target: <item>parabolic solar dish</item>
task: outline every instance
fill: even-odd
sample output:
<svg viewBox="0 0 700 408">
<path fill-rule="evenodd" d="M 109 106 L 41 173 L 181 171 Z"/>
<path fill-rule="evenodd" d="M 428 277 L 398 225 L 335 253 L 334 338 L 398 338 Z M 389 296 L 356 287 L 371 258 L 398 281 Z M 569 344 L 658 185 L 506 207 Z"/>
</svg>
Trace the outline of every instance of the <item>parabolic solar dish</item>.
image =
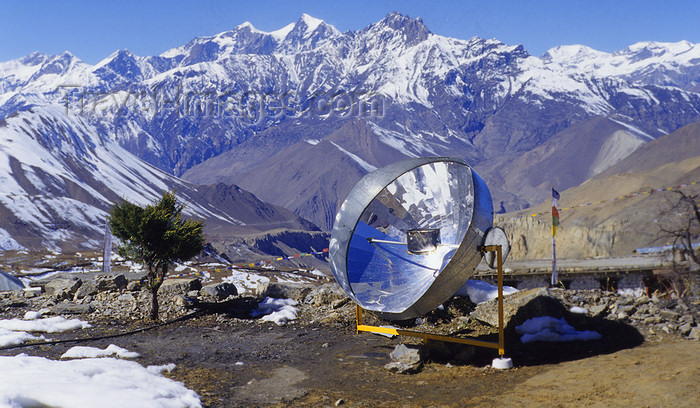
<svg viewBox="0 0 700 408">
<path fill-rule="evenodd" d="M 338 283 L 351 298 L 364 309 L 376 312 L 383 318 L 397 320 L 422 316 L 449 299 L 467 280 L 482 258 L 480 250 L 485 235 L 493 223 L 493 210 L 490 192 L 484 181 L 462 159 L 441 157 L 404 160 L 371 172 L 361 179 L 352 190 L 337 213 L 329 247 L 331 269 Z"/>
</svg>

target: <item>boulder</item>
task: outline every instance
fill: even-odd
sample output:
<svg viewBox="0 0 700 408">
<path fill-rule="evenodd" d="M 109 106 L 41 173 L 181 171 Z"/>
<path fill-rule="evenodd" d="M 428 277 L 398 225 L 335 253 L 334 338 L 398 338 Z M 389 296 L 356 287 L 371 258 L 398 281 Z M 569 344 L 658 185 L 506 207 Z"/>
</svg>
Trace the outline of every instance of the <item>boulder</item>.
<svg viewBox="0 0 700 408">
<path fill-rule="evenodd" d="M 123 302 L 135 302 L 136 300 L 136 298 L 130 293 L 125 293 L 117 297 L 117 300 Z"/>
<path fill-rule="evenodd" d="M 689 334 L 692 329 L 692 327 L 690 324 L 687 323 L 680 325 L 677 329 L 679 333 L 680 334 L 684 336 L 690 335 Z"/>
<path fill-rule="evenodd" d="M 166 279 L 158 290 L 158 297 L 171 298 L 177 295 L 185 297 L 189 291 L 200 290 L 202 287 L 201 281 L 197 278 L 183 278 L 179 279 Z"/>
<path fill-rule="evenodd" d="M 590 315 L 594 317 L 603 316 L 603 314 L 607 308 L 607 304 L 602 304 L 598 305 L 594 305 L 589 308 Z"/>
<path fill-rule="evenodd" d="M 385 368 L 390 371 L 402 374 L 408 374 L 417 372 L 422 367 L 422 350 L 420 346 L 400 344 L 395 347 L 395 349 L 391 352 L 390 356 L 393 361 L 385 365 Z"/>
<path fill-rule="evenodd" d="M 225 282 L 224 283 L 212 284 L 207 285 L 203 286 L 199 292 L 204 299 L 218 301 L 223 300 L 231 296 L 236 296 L 238 293 L 236 286 L 231 283 Z"/>
<path fill-rule="evenodd" d="M 412 374 L 418 371 L 415 367 L 398 361 L 394 361 L 385 365 L 385 367 L 388 371 L 400 374 Z"/>
<path fill-rule="evenodd" d="M 688 339 L 693 340 L 700 340 L 700 327 L 696 327 L 692 328 L 690 332 L 689 331 Z"/>
<path fill-rule="evenodd" d="M 329 283 L 327 284 L 321 285 L 313 289 L 304 299 L 304 303 L 316 305 L 316 306 L 332 304 L 337 301 L 341 301 L 349 298 L 346 293 L 342 290 L 338 284 L 334 283 Z"/>
<path fill-rule="evenodd" d="M 136 280 L 132 281 L 129 281 L 126 288 L 127 290 L 132 292 L 139 291 L 141 290 L 142 286 L 142 284 L 140 280 Z"/>
<path fill-rule="evenodd" d="M 61 278 L 54 279 L 46 283 L 44 289 L 47 295 L 57 300 L 71 299 L 82 284 L 82 282 L 79 278 L 73 277 L 67 277 Z"/>
<path fill-rule="evenodd" d="M 679 313 L 668 309 L 663 309 L 659 311 L 659 316 L 663 319 L 667 321 L 676 321 L 679 319 L 680 315 Z"/>
<path fill-rule="evenodd" d="M 121 290 L 127 288 L 128 280 L 121 274 L 116 276 L 98 275 L 94 277 L 94 278 L 82 285 L 76 292 L 74 296 L 74 300 L 82 299 L 87 296 L 93 296 L 100 292 Z"/>
<path fill-rule="evenodd" d="M 82 304 L 66 301 L 59 303 L 52 307 L 51 310 L 52 313 L 57 315 L 74 314 L 86 314 L 90 313 L 95 309 L 89 304 Z"/>
<path fill-rule="evenodd" d="M 312 291 L 313 287 L 310 285 L 297 283 L 277 282 L 267 282 L 258 284 L 256 292 L 257 296 L 262 298 L 266 297 L 277 298 L 286 298 L 293 299 L 300 302 L 304 300 L 308 294 Z"/>
<path fill-rule="evenodd" d="M 343 307 L 350 302 L 350 299 L 351 298 L 347 297 L 346 298 L 333 301 L 331 304 L 331 308 L 334 309 L 338 309 Z"/>
<path fill-rule="evenodd" d="M 523 290 L 504 296 L 504 326 L 510 326 L 512 321 L 517 316 L 516 321 L 512 322 L 516 325 L 520 324 L 529 318 L 541 316 L 551 316 L 557 318 L 566 316 L 566 309 L 559 300 L 552 296 L 551 290 L 544 288 L 534 288 L 536 289 Z M 494 299 L 478 304 L 470 315 L 478 320 L 495 327 L 498 327 L 498 306 L 497 299 Z"/>
<path fill-rule="evenodd" d="M 399 361 L 408 364 L 416 364 L 420 363 L 421 359 L 421 348 L 418 346 L 402 344 L 398 344 L 395 348 L 390 354 L 390 357 L 395 361 Z"/>
</svg>

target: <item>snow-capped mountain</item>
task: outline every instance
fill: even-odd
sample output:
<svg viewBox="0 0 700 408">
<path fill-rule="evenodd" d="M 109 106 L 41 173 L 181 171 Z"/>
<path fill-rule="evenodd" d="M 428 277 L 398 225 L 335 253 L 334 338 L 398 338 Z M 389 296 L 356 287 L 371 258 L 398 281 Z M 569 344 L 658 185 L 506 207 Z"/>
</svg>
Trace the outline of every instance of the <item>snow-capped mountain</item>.
<svg viewBox="0 0 700 408">
<path fill-rule="evenodd" d="M 623 50 L 613 53 L 607 53 L 595 50 L 581 45 L 559 46 L 550 50 L 541 57 L 549 65 L 571 73 L 584 73 L 598 77 L 618 77 L 629 81 L 653 85 L 678 87 L 691 91 L 700 91 L 700 44 L 694 44 L 687 41 L 682 41 L 675 43 L 647 42 L 641 42 L 634 44 Z"/>
<path fill-rule="evenodd" d="M 420 19 L 393 13 L 361 30 L 340 32 L 332 26 L 308 15 L 274 32 L 263 32 L 247 22 L 217 35 L 198 38 L 158 56 L 138 57 L 126 50 L 117 51 L 93 67 L 68 53 L 58 56 L 33 55 L 0 64 L 0 118 L 44 104 L 59 106 L 84 120 L 99 134 L 161 169 L 199 184 L 234 181 L 278 205 L 286 205 L 328 229 L 337 204 L 358 177 L 392 159 L 430 155 L 463 156 L 487 178 L 497 200 L 505 200 L 509 208 L 527 206 L 541 188 L 535 184 L 524 189 L 508 180 L 507 169 L 512 161 L 546 144 L 549 139 L 568 128 L 597 116 L 613 119 L 628 136 L 591 138 L 591 144 L 624 140 L 625 149 L 579 144 L 606 156 L 593 166 L 598 172 L 613 164 L 647 135 L 652 139 L 700 119 L 700 95 L 697 90 L 700 66 L 699 45 L 688 43 L 640 43 L 610 55 L 582 46 L 558 46 L 541 57 L 530 56 L 521 45 L 508 45 L 494 39 L 455 39 L 433 34 Z M 539 163 L 532 163 L 521 171 L 534 171 Z M 285 174 L 269 174 L 274 167 Z M 318 189 L 308 187 L 323 180 Z"/>
<path fill-rule="evenodd" d="M 163 190 L 175 190 L 182 201 L 186 202 L 186 215 L 206 221 L 208 230 L 221 230 L 254 232 L 282 227 L 313 229 L 312 225 L 284 210 L 259 201 L 253 196 L 235 186 L 218 185 L 214 195 L 212 187 L 191 185 L 141 160 L 111 140 L 103 137 L 83 118 L 66 112 L 61 106 L 35 106 L 16 113 L 0 121 L 0 249 L 44 248 L 53 249 L 93 249 L 99 247 L 103 235 L 107 216 L 113 204 L 123 199 L 140 204 L 150 203 L 159 197 Z"/>
</svg>

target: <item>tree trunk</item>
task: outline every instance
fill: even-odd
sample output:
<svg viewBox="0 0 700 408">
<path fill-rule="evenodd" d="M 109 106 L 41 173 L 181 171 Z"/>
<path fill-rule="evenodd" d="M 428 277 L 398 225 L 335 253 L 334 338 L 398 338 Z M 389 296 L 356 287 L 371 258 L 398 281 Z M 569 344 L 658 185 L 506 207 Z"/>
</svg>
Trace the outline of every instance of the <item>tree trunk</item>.
<svg viewBox="0 0 700 408">
<path fill-rule="evenodd" d="M 150 319 L 154 321 L 158 320 L 159 311 L 158 296 L 157 298 L 158 287 L 151 286 L 151 302 Z"/>
</svg>

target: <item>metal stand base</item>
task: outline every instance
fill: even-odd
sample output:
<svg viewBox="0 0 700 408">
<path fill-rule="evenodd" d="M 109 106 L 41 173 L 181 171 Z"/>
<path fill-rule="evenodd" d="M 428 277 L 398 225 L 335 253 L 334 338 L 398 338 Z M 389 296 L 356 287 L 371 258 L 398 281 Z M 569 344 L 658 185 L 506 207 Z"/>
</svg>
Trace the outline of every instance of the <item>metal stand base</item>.
<svg viewBox="0 0 700 408">
<path fill-rule="evenodd" d="M 498 292 L 499 338 L 498 343 L 479 340 L 471 338 L 466 338 L 451 336 L 447 336 L 395 328 L 366 325 L 363 324 L 363 310 L 358 304 L 356 309 L 357 327 L 357 333 L 363 331 L 384 334 L 409 336 L 422 338 L 425 343 L 431 340 L 473 345 L 476 346 L 497 349 L 502 360 L 505 353 L 504 344 L 504 328 L 503 305 L 503 279 L 502 256 L 502 249 L 500 245 L 492 245 L 481 248 L 481 252 L 495 252 L 497 257 L 498 287 Z"/>
</svg>

